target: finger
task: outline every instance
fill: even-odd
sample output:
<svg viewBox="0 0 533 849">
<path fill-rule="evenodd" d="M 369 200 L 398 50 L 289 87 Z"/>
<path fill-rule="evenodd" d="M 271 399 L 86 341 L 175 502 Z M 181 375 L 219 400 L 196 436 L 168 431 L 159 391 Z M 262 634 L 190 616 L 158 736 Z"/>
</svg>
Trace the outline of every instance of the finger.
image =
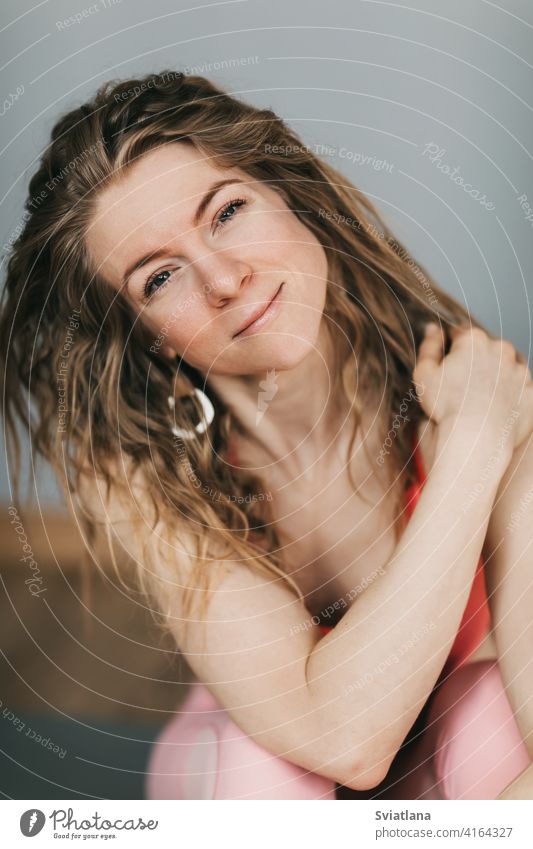
<svg viewBox="0 0 533 849">
<path fill-rule="evenodd" d="M 515 447 L 521 445 L 524 440 L 532 438 L 533 432 L 533 385 L 527 387 L 520 400 L 520 416 L 517 425 L 517 431 L 515 435 Z"/>
<path fill-rule="evenodd" d="M 455 326 L 450 324 L 448 327 L 448 333 L 452 339 L 464 334 L 470 332 L 474 329 L 474 325 L 461 325 Z"/>
<path fill-rule="evenodd" d="M 417 360 L 413 373 L 412 379 L 419 399 L 425 394 L 427 382 L 431 379 L 433 374 L 440 366 L 444 353 L 444 335 L 442 330 L 437 324 L 427 326 L 424 338 L 419 346 Z"/>
<path fill-rule="evenodd" d="M 528 366 L 528 359 L 526 355 L 520 351 L 516 351 L 516 359 L 518 363 Z"/>
<path fill-rule="evenodd" d="M 489 337 L 483 329 L 473 325 L 466 326 L 451 326 L 447 329 L 451 344 L 455 347 L 459 345 L 474 345 L 476 339 L 478 340 L 482 338 L 487 341 Z"/>
<path fill-rule="evenodd" d="M 441 361 L 444 354 L 444 334 L 442 328 L 438 325 L 433 323 L 426 326 L 426 331 L 422 341 L 418 349 L 417 367 L 421 365 L 421 361 L 429 360 L 430 362 L 438 365 Z"/>
<path fill-rule="evenodd" d="M 501 355 L 502 357 L 505 355 L 510 359 L 515 362 L 517 362 L 517 353 L 515 348 L 513 344 L 509 340 L 502 338 L 499 339 Z"/>
</svg>

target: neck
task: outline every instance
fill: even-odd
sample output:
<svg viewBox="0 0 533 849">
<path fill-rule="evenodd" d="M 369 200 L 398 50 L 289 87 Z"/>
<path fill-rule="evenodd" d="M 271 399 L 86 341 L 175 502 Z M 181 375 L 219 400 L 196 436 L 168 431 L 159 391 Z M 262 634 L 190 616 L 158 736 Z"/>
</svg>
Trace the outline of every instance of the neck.
<svg viewBox="0 0 533 849">
<path fill-rule="evenodd" d="M 230 408 L 237 423 L 240 436 L 236 441 L 237 445 L 243 441 L 271 461 L 276 461 L 290 454 L 304 466 L 335 441 L 341 429 L 350 422 L 350 403 L 346 398 L 332 399 L 333 350 L 330 338 L 323 324 L 316 344 L 308 355 L 293 369 L 282 371 L 273 369 L 261 375 L 230 376 L 211 375 L 208 382 Z"/>
</svg>

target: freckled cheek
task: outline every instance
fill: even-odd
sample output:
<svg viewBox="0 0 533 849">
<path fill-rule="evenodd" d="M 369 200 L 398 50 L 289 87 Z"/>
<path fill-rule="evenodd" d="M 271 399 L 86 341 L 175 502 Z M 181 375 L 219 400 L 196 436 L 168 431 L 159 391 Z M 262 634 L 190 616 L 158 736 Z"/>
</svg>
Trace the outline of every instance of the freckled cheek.
<svg viewBox="0 0 533 849">
<path fill-rule="evenodd" d="M 279 240 L 279 248 L 276 252 L 276 258 L 281 261 L 280 266 L 286 265 L 290 268 L 296 268 L 300 273 L 316 275 L 320 277 L 327 275 L 327 262 L 324 250 L 312 232 L 296 218 L 270 232 L 269 240 Z"/>
<path fill-rule="evenodd" d="M 190 355 L 195 354 L 195 359 L 199 356 L 202 360 L 209 357 L 210 352 L 218 351 L 220 347 L 220 341 L 224 334 L 223 325 L 221 317 L 214 318 L 201 312 L 192 313 L 180 315 L 169 333 L 169 342 L 181 353 L 186 352 Z"/>
</svg>

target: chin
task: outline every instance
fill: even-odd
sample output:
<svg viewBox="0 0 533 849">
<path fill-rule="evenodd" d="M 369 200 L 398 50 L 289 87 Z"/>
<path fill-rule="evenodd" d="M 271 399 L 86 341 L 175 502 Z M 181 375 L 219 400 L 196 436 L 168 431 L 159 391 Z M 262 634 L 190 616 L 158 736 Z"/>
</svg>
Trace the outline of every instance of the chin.
<svg viewBox="0 0 533 849">
<path fill-rule="evenodd" d="M 281 332 L 274 334 L 264 334 L 261 339 L 258 337 L 254 339 L 253 350 L 251 344 L 244 357 L 240 358 L 239 369 L 241 373 L 244 365 L 247 374 L 263 374 L 267 371 L 273 369 L 284 371 L 295 368 L 311 353 L 316 349 L 315 340 L 304 336 L 300 337 Z"/>
</svg>

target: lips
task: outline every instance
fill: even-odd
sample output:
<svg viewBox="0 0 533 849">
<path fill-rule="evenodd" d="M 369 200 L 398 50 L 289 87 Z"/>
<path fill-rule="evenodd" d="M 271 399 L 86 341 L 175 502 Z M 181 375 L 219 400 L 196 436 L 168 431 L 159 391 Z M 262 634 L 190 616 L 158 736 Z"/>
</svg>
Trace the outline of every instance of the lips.
<svg viewBox="0 0 533 849">
<path fill-rule="evenodd" d="M 259 307 L 250 312 L 249 316 L 232 337 L 235 338 L 245 331 L 268 311 L 270 307 L 277 297 L 284 283 L 282 283 L 267 304 Z"/>
</svg>

